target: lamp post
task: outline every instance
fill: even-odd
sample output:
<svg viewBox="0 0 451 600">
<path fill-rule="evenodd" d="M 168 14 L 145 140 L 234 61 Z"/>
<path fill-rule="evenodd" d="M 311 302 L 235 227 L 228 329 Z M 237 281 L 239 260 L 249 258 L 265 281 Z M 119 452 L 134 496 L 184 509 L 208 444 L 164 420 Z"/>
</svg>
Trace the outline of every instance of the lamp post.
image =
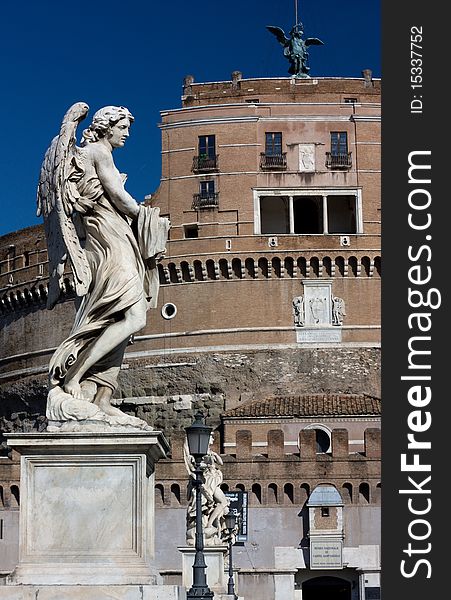
<svg viewBox="0 0 451 600">
<path fill-rule="evenodd" d="M 225 517 L 225 524 L 228 530 L 229 534 L 229 565 L 228 570 L 229 574 L 227 590 L 227 594 L 233 596 L 235 600 L 239 599 L 235 593 L 233 573 L 233 562 L 232 555 L 233 537 L 237 521 L 237 516 L 234 512 L 230 511 Z"/>
<path fill-rule="evenodd" d="M 207 455 L 212 428 L 205 425 L 202 413 L 198 412 L 195 416 L 195 422 L 189 427 L 185 428 L 190 455 L 192 455 L 195 461 L 195 478 L 193 484 L 195 489 L 196 511 L 195 557 L 193 567 L 193 582 L 191 587 L 186 596 L 187 600 L 205 600 L 212 599 L 214 595 L 207 585 L 206 574 L 206 565 L 203 552 L 204 548 L 202 524 L 202 500 L 201 487 L 203 482 L 201 462 L 203 457 Z"/>
</svg>

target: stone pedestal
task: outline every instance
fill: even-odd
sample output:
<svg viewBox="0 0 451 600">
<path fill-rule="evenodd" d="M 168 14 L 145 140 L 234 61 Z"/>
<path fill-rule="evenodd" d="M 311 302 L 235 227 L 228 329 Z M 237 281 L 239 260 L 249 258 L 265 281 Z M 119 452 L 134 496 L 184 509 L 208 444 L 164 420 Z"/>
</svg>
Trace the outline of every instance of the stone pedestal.
<svg viewBox="0 0 451 600">
<path fill-rule="evenodd" d="M 50 433 L 10 434 L 7 444 L 21 454 L 21 490 L 19 564 L 8 580 L 9 585 L 18 585 L 24 594 L 28 586 L 152 586 L 160 582 L 152 563 L 154 552 L 154 463 L 166 454 L 168 444 L 161 432 L 133 432 L 121 433 Z M 39 598 L 63 598 L 49 589 Z M 117 595 L 118 598 L 135 598 L 130 587 L 130 596 Z M 144 598 L 161 597 L 149 595 Z"/>
<path fill-rule="evenodd" d="M 207 583 L 211 591 L 217 595 L 226 594 L 228 577 L 226 575 L 224 569 L 224 560 L 228 550 L 227 546 L 206 546 L 203 551 L 207 567 L 206 571 Z M 191 588 L 193 579 L 193 567 L 195 555 L 195 548 L 191 546 L 177 547 L 182 555 L 182 584 L 188 590 Z"/>
<path fill-rule="evenodd" d="M 45 586 L 15 585 L 13 586 L 0 586 L 0 600 L 43 600 L 166 600 L 186 600 L 186 593 L 184 589 L 178 586 L 166 585 L 143 585 L 137 586 L 133 585 L 101 586 L 84 585 L 70 586 Z"/>
</svg>

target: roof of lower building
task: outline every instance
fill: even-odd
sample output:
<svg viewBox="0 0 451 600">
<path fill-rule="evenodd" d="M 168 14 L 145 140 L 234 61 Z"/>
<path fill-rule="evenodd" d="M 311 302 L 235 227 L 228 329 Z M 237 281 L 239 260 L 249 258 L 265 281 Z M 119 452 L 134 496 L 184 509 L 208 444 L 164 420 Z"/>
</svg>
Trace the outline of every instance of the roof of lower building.
<svg viewBox="0 0 451 600">
<path fill-rule="evenodd" d="M 254 418 L 259 417 L 298 417 L 321 416 L 381 416 L 381 399 L 365 394 L 310 394 L 310 395 L 279 397 L 271 397 L 263 400 L 253 401 L 231 409 L 223 413 L 223 418 L 240 417 Z"/>
</svg>

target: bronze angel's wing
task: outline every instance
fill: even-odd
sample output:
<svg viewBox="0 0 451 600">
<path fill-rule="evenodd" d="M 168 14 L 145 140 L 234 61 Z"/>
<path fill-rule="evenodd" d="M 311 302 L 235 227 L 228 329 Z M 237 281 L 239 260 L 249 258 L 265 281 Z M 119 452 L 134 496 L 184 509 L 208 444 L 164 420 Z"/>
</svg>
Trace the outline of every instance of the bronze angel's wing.
<svg viewBox="0 0 451 600">
<path fill-rule="evenodd" d="M 313 45 L 324 45 L 324 43 L 320 40 L 317 38 L 308 38 L 305 40 L 305 44 L 306 46 Z"/>
<path fill-rule="evenodd" d="M 79 196 L 74 180 L 77 172 L 77 164 L 75 160 L 78 151 L 75 137 L 78 124 L 84 119 L 89 109 L 86 103 L 80 102 L 73 105 L 64 116 L 59 135 L 55 137 L 45 155 L 41 170 L 37 193 L 37 216 L 43 215 L 47 240 L 49 263 L 49 287 L 47 303 L 48 308 L 54 307 L 60 295 L 65 265 L 69 258 L 73 272 L 76 292 L 79 297 L 86 294 L 91 282 L 91 272 L 83 249 L 81 245 L 72 219 L 73 207 Z"/>
<path fill-rule="evenodd" d="M 275 26 L 266 26 L 266 27 L 271 33 L 275 35 L 278 41 L 283 45 L 290 41 L 289 40 L 285 35 L 284 31 L 280 28 Z"/>
</svg>

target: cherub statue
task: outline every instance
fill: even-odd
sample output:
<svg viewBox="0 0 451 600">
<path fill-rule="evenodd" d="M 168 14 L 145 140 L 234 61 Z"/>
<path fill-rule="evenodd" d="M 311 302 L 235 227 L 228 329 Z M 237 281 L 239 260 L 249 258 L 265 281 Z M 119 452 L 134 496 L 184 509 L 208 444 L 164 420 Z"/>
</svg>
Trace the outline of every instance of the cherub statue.
<svg viewBox="0 0 451 600">
<path fill-rule="evenodd" d="M 110 404 L 125 350 L 130 337 L 146 325 L 146 309 L 156 307 L 158 290 L 157 262 L 164 254 L 170 224 L 168 220 L 159 216 L 159 209 L 138 204 L 124 188 L 125 177 L 116 169 L 112 155 L 115 149 L 124 146 L 134 119 L 129 110 L 123 107 L 108 106 L 96 112 L 89 127 L 84 131 L 81 147 L 76 146 L 76 128 L 87 115 L 88 105 L 79 101 L 68 110 L 63 120 L 59 134 L 53 140 L 44 158 L 37 192 L 38 214 L 44 217 L 49 260 L 48 308 L 53 309 L 60 295 L 65 267 L 69 261 L 73 274 L 76 294 L 78 298 L 75 320 L 70 334 L 57 349 L 50 362 L 47 413 L 50 428 L 60 426 L 62 422 L 91 420 L 148 429 L 144 421 L 128 416 Z"/>
<path fill-rule="evenodd" d="M 311 45 L 323 45 L 323 42 L 317 38 L 308 38 L 302 41 L 303 28 L 303 24 L 300 22 L 292 28 L 290 32 L 290 38 L 286 37 L 284 32 L 281 28 L 274 26 L 267 26 L 268 30 L 275 35 L 280 44 L 284 47 L 284 55 L 289 60 L 290 64 L 289 73 L 299 78 L 308 78 L 310 69 L 307 65 L 308 54 L 307 47 Z"/>
<path fill-rule="evenodd" d="M 202 461 L 204 481 L 201 488 L 202 498 L 202 520 L 205 545 L 209 546 L 225 544 L 229 535 L 225 523 L 224 516 L 228 514 L 230 502 L 220 487 L 224 479 L 220 468 L 223 464 L 222 458 L 210 448 L 213 441 L 213 433 L 210 439 L 210 446 L 207 454 Z M 187 513 L 187 531 L 186 536 L 188 544 L 193 545 L 195 538 L 195 531 L 196 507 L 194 489 L 190 486 L 191 490 Z M 184 460 L 190 478 L 195 477 L 194 471 L 195 467 L 194 459 L 189 453 L 188 444 L 185 440 L 184 449 Z"/>
<path fill-rule="evenodd" d="M 345 301 L 341 298 L 335 296 L 332 299 L 332 325 L 337 326 L 341 326 L 343 323 L 344 316 L 346 316 L 345 307 Z"/>
<path fill-rule="evenodd" d="M 295 325 L 299 327 L 304 326 L 305 322 L 304 303 L 304 296 L 300 296 L 294 298 L 292 302 L 293 308 L 294 321 Z"/>
</svg>

